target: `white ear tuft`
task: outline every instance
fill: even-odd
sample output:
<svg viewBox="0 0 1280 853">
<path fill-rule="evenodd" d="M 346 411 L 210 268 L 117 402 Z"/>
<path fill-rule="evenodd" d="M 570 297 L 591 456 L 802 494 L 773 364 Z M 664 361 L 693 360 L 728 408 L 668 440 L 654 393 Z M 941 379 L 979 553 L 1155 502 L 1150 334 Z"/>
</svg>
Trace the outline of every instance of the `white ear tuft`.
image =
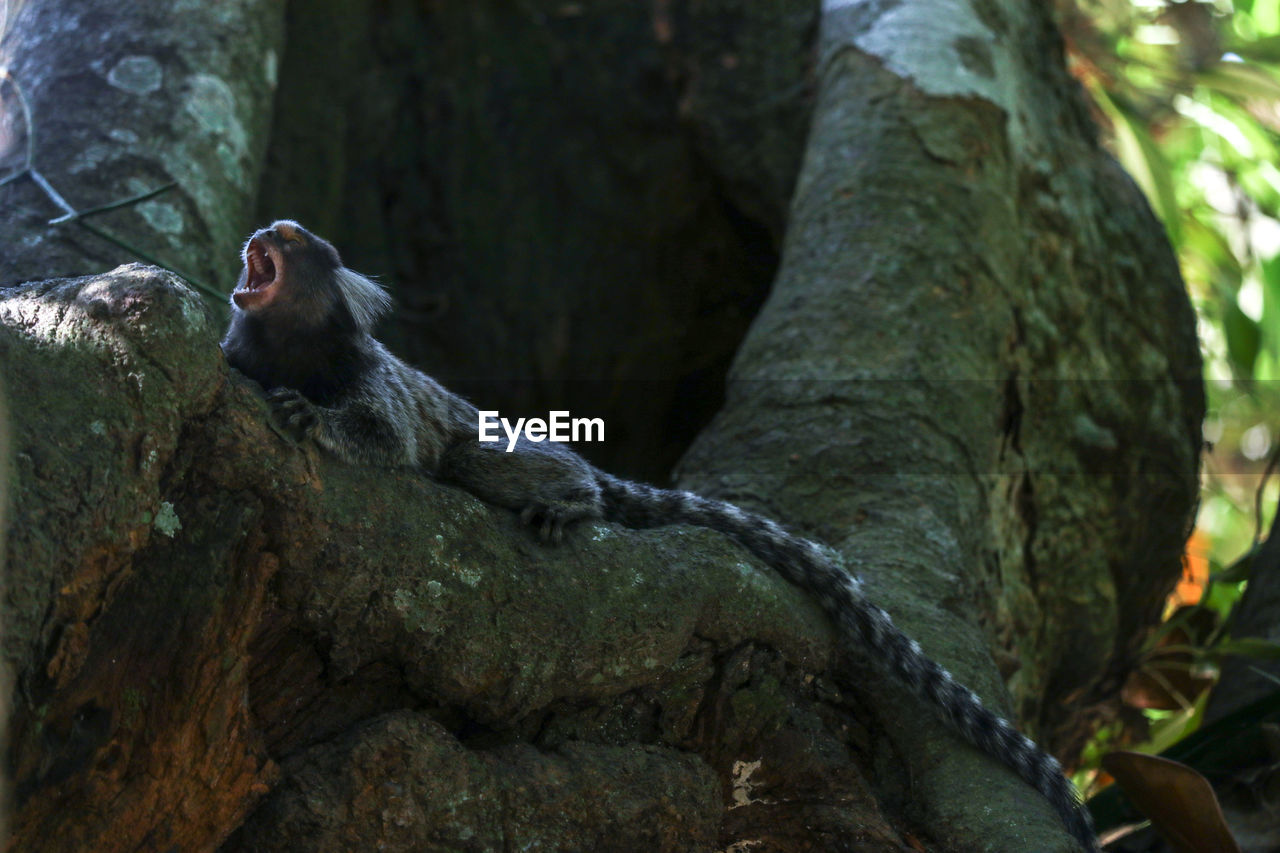
<svg viewBox="0 0 1280 853">
<path fill-rule="evenodd" d="M 379 284 L 345 267 L 340 267 L 334 274 L 339 289 L 357 325 L 362 331 L 369 332 L 380 317 L 392 307 L 392 298 Z"/>
</svg>

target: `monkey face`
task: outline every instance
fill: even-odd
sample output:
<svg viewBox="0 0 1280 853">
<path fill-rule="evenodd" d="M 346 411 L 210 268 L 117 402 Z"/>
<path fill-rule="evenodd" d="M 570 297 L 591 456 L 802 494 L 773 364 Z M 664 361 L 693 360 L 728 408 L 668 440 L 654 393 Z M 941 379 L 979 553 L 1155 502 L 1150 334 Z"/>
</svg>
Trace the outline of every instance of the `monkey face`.
<svg viewBox="0 0 1280 853">
<path fill-rule="evenodd" d="M 242 253 L 244 267 L 232 296 L 233 303 L 242 310 L 250 313 L 262 311 L 282 303 L 288 303 L 296 318 L 305 301 L 310 301 L 323 294 L 324 289 L 315 287 L 316 283 L 328 281 L 342 265 L 339 255 L 332 245 L 290 220 L 279 220 L 268 227 L 255 232 L 246 243 Z M 317 306 L 322 312 L 327 306 Z"/>
<path fill-rule="evenodd" d="M 346 268 L 333 245 L 290 220 L 280 220 L 252 234 L 242 252 L 244 267 L 232 296 L 234 316 L 246 315 L 278 332 L 332 329 L 342 332 L 368 333 L 378 318 L 391 307 L 391 299 L 379 284 Z"/>
</svg>

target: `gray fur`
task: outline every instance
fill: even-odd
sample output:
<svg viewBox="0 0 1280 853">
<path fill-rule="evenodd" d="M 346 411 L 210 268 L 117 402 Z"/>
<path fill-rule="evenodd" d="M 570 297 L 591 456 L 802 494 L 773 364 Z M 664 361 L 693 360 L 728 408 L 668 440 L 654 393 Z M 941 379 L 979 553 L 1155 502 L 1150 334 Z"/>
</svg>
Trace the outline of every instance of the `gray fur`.
<svg viewBox="0 0 1280 853">
<path fill-rule="evenodd" d="M 712 528 L 730 536 L 817 600 L 842 632 L 867 649 L 871 657 L 916 694 L 966 740 L 1009 766 L 1053 803 L 1071 834 L 1088 850 L 1098 850 L 1090 816 L 1057 762 L 990 710 L 892 623 L 888 614 L 864 597 L 859 580 L 845 571 L 826 547 L 792 534 L 770 519 L 689 492 L 665 490 L 616 478 L 595 468 L 563 445 L 519 440 L 515 452 L 478 441 L 477 409 L 394 356 L 370 335 L 371 325 L 389 304 L 382 288 L 342 266 L 332 246 L 293 223 L 282 221 L 252 237 L 279 249 L 283 233 L 306 253 L 290 259 L 271 308 L 242 310 L 233 299 L 231 323 L 223 345 L 230 363 L 263 384 L 280 425 L 300 438 L 309 436 L 338 458 L 355 464 L 412 468 L 464 488 L 484 500 L 515 511 L 547 540 L 559 542 L 567 525 L 582 519 L 601 519 L 639 528 L 685 523 Z M 317 305 L 338 313 L 343 304 L 354 322 L 316 322 Z"/>
</svg>

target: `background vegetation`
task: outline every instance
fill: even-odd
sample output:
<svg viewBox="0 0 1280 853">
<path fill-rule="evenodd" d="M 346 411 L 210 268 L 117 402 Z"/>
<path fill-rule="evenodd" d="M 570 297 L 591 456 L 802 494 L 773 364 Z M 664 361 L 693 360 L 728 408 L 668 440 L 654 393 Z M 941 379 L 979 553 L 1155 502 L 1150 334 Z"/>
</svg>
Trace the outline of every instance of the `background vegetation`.
<svg viewBox="0 0 1280 853">
<path fill-rule="evenodd" d="M 1165 628 L 1153 641 L 1145 679 L 1130 681 L 1128 698 L 1144 715 L 1103 731 L 1093 751 L 1096 759 L 1112 743 L 1146 739 L 1132 748 L 1156 753 L 1196 727 L 1221 656 L 1233 648 L 1223 627 L 1248 578 L 1248 558 L 1271 524 L 1280 490 L 1275 474 L 1280 416 L 1280 176 L 1277 136 L 1280 114 L 1280 0 L 1217 0 L 1213 2 L 1170 2 L 1166 0 L 1081 0 L 1059 3 L 1074 72 L 1084 84 L 1113 151 L 1142 186 L 1173 242 L 1197 312 L 1208 394 L 1203 498 L 1195 532 L 1188 547 L 1186 576 L 1171 598 Z M 1095 776 L 1096 762 L 1082 773 L 1082 782 Z M 1260 645 L 1254 652 L 1268 658 L 1274 650 Z"/>
</svg>

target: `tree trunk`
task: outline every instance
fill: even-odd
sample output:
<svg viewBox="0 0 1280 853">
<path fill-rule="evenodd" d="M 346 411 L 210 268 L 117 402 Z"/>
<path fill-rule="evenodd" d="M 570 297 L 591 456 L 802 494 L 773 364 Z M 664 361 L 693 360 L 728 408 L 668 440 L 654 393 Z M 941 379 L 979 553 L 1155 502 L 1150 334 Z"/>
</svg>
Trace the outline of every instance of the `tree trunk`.
<svg viewBox="0 0 1280 853">
<path fill-rule="evenodd" d="M 579 4 L 352 5 L 340 20 L 321 4 L 293 4 L 269 146 L 263 61 L 280 44 L 275 5 L 143 20 L 112 6 L 94 18 L 111 56 L 89 60 L 42 36 L 64 11 L 28 0 L 5 42 L 40 129 L 60 86 L 89 87 L 38 134 L 37 168 L 55 186 L 71 180 L 95 122 L 152 128 L 92 159 L 102 202 L 135 191 L 122 157 L 156 180 L 175 175 L 176 239 L 138 208 L 111 214 L 113 227 L 199 277 L 228 281 L 263 157 L 258 220 L 293 215 L 336 241 L 351 267 L 384 274 L 407 310 L 389 336 L 416 361 L 470 377 L 477 402 L 593 414 L 598 391 L 631 470 L 648 471 L 712 414 L 721 371 L 776 268 L 772 291 L 737 352 L 723 408 L 680 463 L 681 485 L 750 506 L 838 547 L 881 604 L 939 661 L 1068 759 L 1114 701 L 1133 652 L 1173 580 L 1195 492 L 1202 399 L 1193 319 L 1164 235 L 1137 190 L 1098 147 L 1047 11 L 1026 0 L 825 4 L 813 61 L 813 3 Z M 152 267 L 126 266 L 104 274 L 13 287 L 0 297 L 0 356 L 10 394 L 15 467 L 3 621 L 14 689 L 12 850 L 484 850 L 510 847 L 585 850 L 1065 850 L 1072 846 L 1045 802 L 1006 770 L 960 743 L 870 663 L 875 652 L 842 645 L 812 600 L 712 531 L 580 524 L 559 549 L 538 545 L 510 514 L 410 472 L 349 468 L 273 433 L 256 389 L 228 369 L 216 346 L 222 322 L 189 287 Z M 44 229 L 38 185 L 25 177 L 0 188 L 6 281 L 100 269 L 118 260 L 71 231 Z M 182 108 L 194 74 L 222 79 L 245 142 L 231 150 L 248 183 L 175 170 L 218 160 L 221 140 Z M 155 116 L 182 115 L 167 134 Z"/>
<path fill-rule="evenodd" d="M 978 4 L 970 15 L 947 3 L 908 3 L 878 15 L 857 4 L 831 3 L 824 18 L 819 98 L 776 285 L 735 361 L 729 403 L 685 459 L 683 484 L 761 506 L 845 548 L 922 639 L 938 634 L 941 658 L 964 633 L 939 607 L 945 602 L 971 624 L 989 625 L 986 641 L 1006 666 L 1023 724 L 1067 755 L 1079 748 L 1093 702 L 1115 697 L 1116 680 L 1174 580 L 1196 492 L 1203 395 L 1193 316 L 1170 248 L 1137 187 L 1097 145 L 1079 90 L 1066 72 L 1050 12 L 1030 3 Z M 894 578 L 876 578 L 886 561 Z"/>
<path fill-rule="evenodd" d="M 0 190 L 0 233 L 5 238 L 0 260 L 0 286 L 29 280 L 86 274 L 133 260 L 154 260 L 181 272 L 216 295 L 233 273 L 236 248 L 243 239 L 265 153 L 271 105 L 283 43 L 283 0 L 252 0 L 228 4 L 125 4 L 96 0 L 73 3 L 27 0 L 15 4 L 0 44 L 0 67 L 9 69 L 10 80 L 0 82 L 0 178 L 11 178 Z M 65 218 L 68 212 L 49 191 L 77 213 L 112 205 L 172 184 L 172 188 L 148 200 L 92 216 Z"/>
<path fill-rule="evenodd" d="M 824 16 L 818 100 L 778 281 L 736 358 L 727 404 L 685 459 L 682 485 L 764 510 L 837 545 L 869 580 L 871 592 L 936 657 L 995 706 L 1009 708 L 996 668 L 1007 678 L 1023 728 L 1070 758 L 1099 715 L 1107 715 L 1136 646 L 1174 580 L 1196 490 L 1202 393 L 1193 318 L 1171 251 L 1140 193 L 1097 144 L 1048 12 L 1034 4 L 917 2 L 874 13 L 865 4 L 829 3 Z M 911 813 L 927 826 L 948 826 L 965 845 L 1031 850 L 1002 803 L 1024 813 L 1038 808 L 971 751 L 899 709 L 904 700 L 882 702 L 885 755 L 903 756 L 913 783 Z M 975 810 L 966 779 L 983 778 L 985 810 Z"/>
<path fill-rule="evenodd" d="M 0 382 L 0 591 L 5 587 L 7 550 L 6 541 L 9 513 L 11 441 L 8 414 L 8 405 L 3 382 Z M 9 744 L 10 703 L 13 689 L 13 674 L 10 657 L 0 655 L 0 744 Z M 0 839 L 8 839 L 11 788 L 11 780 L 7 759 L 0 767 Z M 0 638 L 7 637 L 6 625 L 7 614 L 0 608 Z"/>
</svg>

